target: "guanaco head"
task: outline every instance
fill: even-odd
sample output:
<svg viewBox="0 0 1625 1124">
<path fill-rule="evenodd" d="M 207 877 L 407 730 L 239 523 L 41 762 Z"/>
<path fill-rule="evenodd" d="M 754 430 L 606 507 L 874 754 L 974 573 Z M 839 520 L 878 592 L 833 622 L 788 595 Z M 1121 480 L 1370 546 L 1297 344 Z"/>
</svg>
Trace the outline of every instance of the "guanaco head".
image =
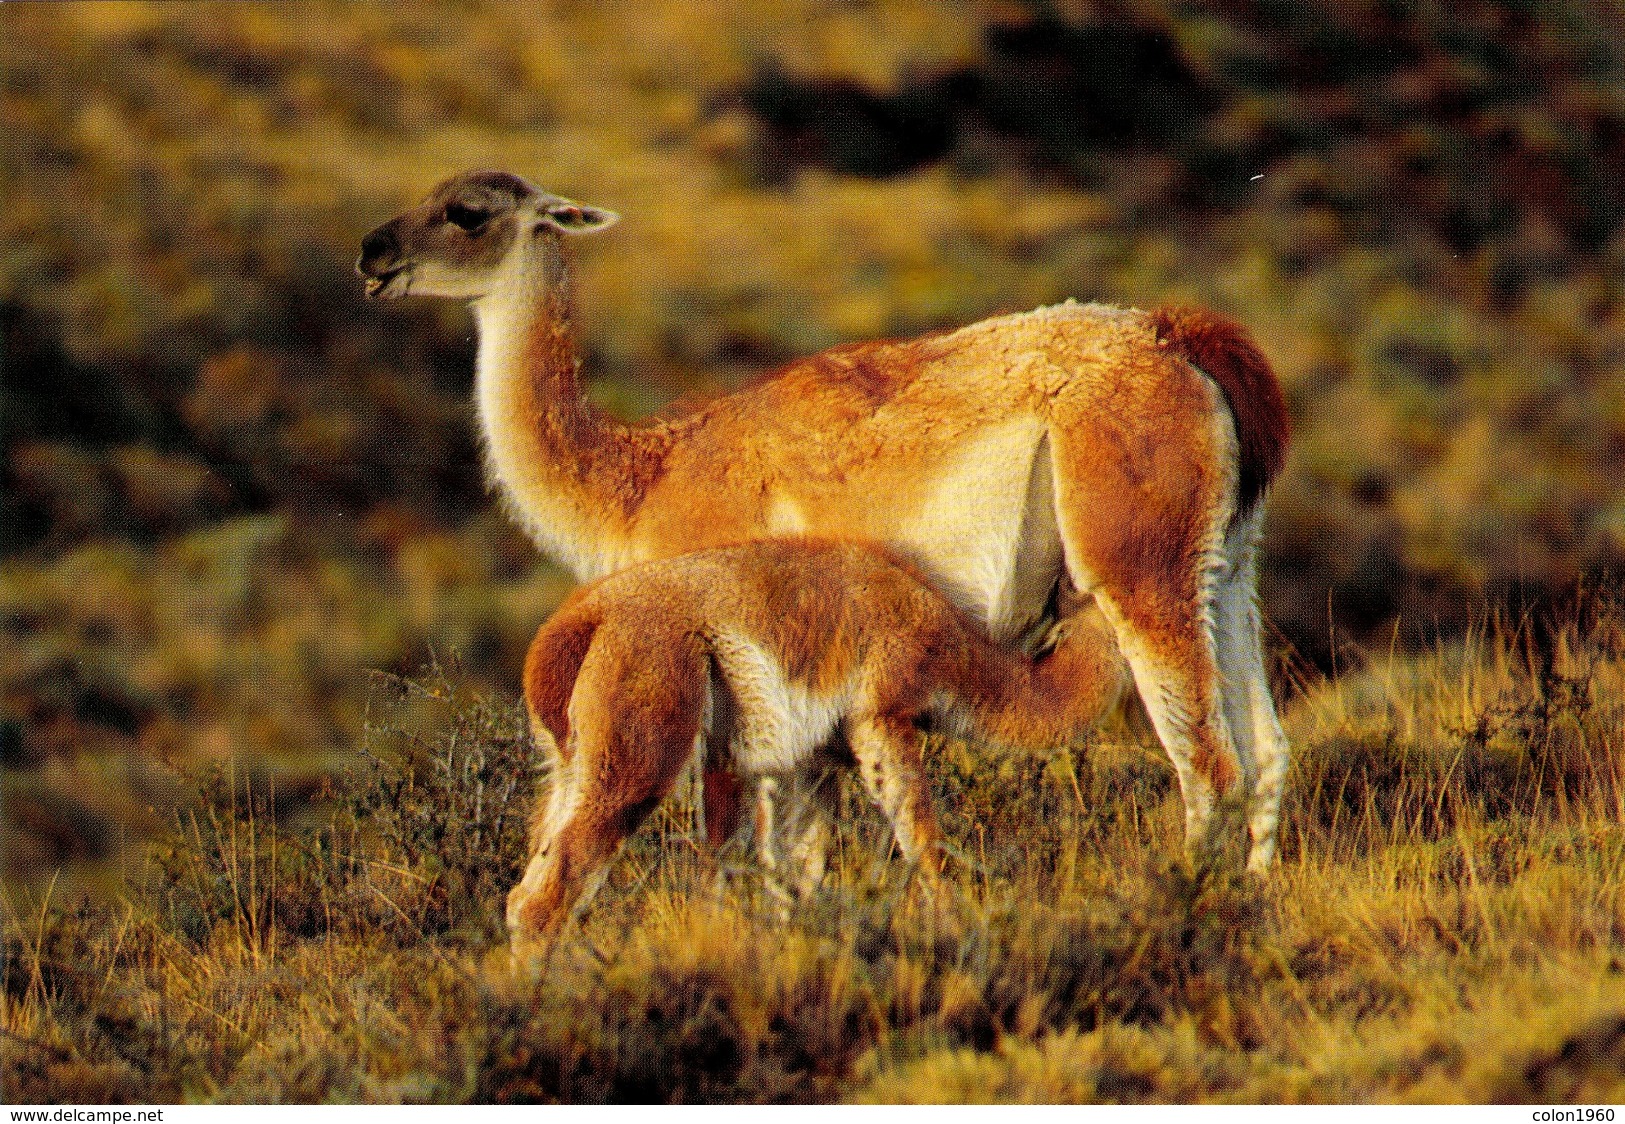
<svg viewBox="0 0 1625 1124">
<path fill-rule="evenodd" d="M 365 235 L 357 265 L 370 297 L 392 299 L 413 295 L 476 299 L 487 294 L 506 274 L 517 254 L 537 239 L 557 239 L 560 234 L 592 233 L 608 227 L 619 218 L 615 213 L 552 195 L 516 175 L 496 171 L 472 171 L 455 176 L 439 184 L 425 201 Z"/>
</svg>

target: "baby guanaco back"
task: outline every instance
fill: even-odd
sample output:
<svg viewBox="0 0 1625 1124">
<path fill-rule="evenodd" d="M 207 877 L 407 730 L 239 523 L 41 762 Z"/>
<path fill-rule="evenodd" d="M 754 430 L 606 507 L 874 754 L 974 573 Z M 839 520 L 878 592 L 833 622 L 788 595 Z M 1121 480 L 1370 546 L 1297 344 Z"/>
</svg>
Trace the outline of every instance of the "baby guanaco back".
<svg viewBox="0 0 1625 1124">
<path fill-rule="evenodd" d="M 1012 748 L 1056 745 L 1098 720 L 1128 682 L 1099 613 L 1073 613 L 1052 650 L 1036 662 L 989 641 L 982 630 L 901 559 L 874 545 L 789 537 L 720 548 L 630 567 L 577 590 L 533 639 L 525 668 L 524 690 L 536 739 L 551 756 L 551 792 L 533 816 L 532 858 L 507 903 L 507 919 L 516 953 L 549 939 L 598 878 L 621 843 L 665 797 L 695 752 L 705 752 L 705 822 L 713 843 L 727 838 L 738 824 L 742 782 L 762 778 L 786 783 L 804 798 L 788 815 L 807 824 L 798 848 L 812 880 L 821 875 L 830 803 L 810 777 L 844 741 L 870 796 L 887 814 L 901 853 L 932 880 L 940 865 L 940 836 L 921 762 L 922 728 L 940 721 Z"/>
</svg>

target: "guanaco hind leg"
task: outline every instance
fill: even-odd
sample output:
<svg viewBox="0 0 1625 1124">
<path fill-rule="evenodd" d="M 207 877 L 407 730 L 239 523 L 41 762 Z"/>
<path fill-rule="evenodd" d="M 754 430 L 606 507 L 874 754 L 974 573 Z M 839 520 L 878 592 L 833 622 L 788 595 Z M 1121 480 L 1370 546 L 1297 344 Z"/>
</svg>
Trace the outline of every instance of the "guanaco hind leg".
<svg viewBox="0 0 1625 1124">
<path fill-rule="evenodd" d="M 1145 451 L 1143 464 L 1126 466 L 1095 454 L 1125 440 L 1112 424 L 1078 413 L 1062 420 L 1053 433 L 1056 469 L 1056 513 L 1068 575 L 1079 588 L 1093 591 L 1114 632 L 1154 727 L 1180 781 L 1185 811 L 1185 846 L 1193 861 L 1221 844 L 1214 813 L 1242 793 L 1243 769 L 1226 715 L 1214 616 L 1225 569 L 1224 530 L 1231 510 L 1224 499 L 1234 485 L 1221 463 L 1207 463 L 1178 449 Z M 1136 502 L 1131 470 L 1157 479 L 1157 491 Z M 1167 424 L 1200 424 L 1207 415 L 1195 410 L 1188 419 L 1171 406 Z"/>
<path fill-rule="evenodd" d="M 1224 825 L 1214 819 L 1222 803 L 1235 799 L 1243 790 L 1240 763 L 1220 699 L 1218 662 L 1212 639 L 1199 617 L 1178 625 L 1165 616 L 1142 613 L 1137 605 L 1121 605 L 1108 595 L 1101 596 L 1104 608 L 1120 623 L 1120 643 L 1132 669 L 1137 689 L 1178 777 L 1185 808 L 1186 849 L 1194 861 L 1224 843 L 1214 833 Z"/>
<path fill-rule="evenodd" d="M 1232 535 L 1234 563 L 1222 583 L 1216 605 L 1219 662 L 1225 686 L 1226 712 L 1247 782 L 1250 845 L 1248 869 L 1261 873 L 1267 869 L 1275 856 L 1281 804 L 1290 757 L 1289 746 L 1277 714 L 1264 666 L 1261 618 L 1256 597 L 1256 569 L 1257 515 Z"/>
<path fill-rule="evenodd" d="M 602 628 L 583 662 L 571 696 L 569 793 L 556 805 L 560 818 L 545 828 L 524 876 L 508 897 L 507 919 L 516 952 L 551 938 L 620 846 L 673 787 L 696 744 L 705 696 L 706 659 L 686 638 L 672 637 L 669 644 L 630 641 Z"/>
</svg>

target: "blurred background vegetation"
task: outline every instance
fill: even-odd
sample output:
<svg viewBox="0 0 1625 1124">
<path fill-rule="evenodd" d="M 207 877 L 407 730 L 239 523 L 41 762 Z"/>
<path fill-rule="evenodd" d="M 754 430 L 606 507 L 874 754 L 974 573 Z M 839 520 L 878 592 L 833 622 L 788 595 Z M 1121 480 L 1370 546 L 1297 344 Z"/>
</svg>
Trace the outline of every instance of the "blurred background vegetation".
<svg viewBox="0 0 1625 1124">
<path fill-rule="evenodd" d="M 1612 4 L 1292 0 L 959 3 L 865 0 L 341 4 L 280 4 L 7 4 L 0 8 L 0 545 L 0 854 L 6 879 L 117 856 L 124 835 L 166 814 L 180 768 L 230 758 L 296 802 L 360 740 L 373 670 L 407 671 L 438 657 L 493 694 L 513 694 L 525 641 L 568 586 L 497 513 L 482 484 L 470 406 L 473 330 L 466 310 L 441 303 L 364 304 L 351 268 L 360 236 L 455 170 L 496 165 L 624 215 L 620 228 L 581 249 L 581 312 L 594 395 L 631 417 L 685 394 L 718 392 L 796 355 L 851 339 L 913 333 L 1072 297 L 1138 305 L 1202 301 L 1250 324 L 1285 382 L 1298 433 L 1267 529 L 1264 598 L 1279 656 L 1306 670 L 1455 635 L 1488 606 L 1549 606 L 1607 581 L 1625 556 L 1625 301 L 1625 34 Z"/>
</svg>

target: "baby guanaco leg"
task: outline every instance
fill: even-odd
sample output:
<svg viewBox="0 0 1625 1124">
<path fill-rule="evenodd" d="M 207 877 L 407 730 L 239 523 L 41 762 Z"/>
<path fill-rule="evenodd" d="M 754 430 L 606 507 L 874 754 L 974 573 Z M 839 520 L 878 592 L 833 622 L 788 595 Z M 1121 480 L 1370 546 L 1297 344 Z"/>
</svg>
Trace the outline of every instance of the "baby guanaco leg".
<svg viewBox="0 0 1625 1124">
<path fill-rule="evenodd" d="M 549 803 L 558 819 L 544 826 L 523 879 L 509 894 L 507 916 L 514 952 L 523 955 L 554 935 L 623 842 L 671 790 L 694 750 L 705 700 L 705 657 L 688 637 L 676 636 L 668 643 L 650 642 L 646 634 L 635 642 L 608 626 L 598 630 L 571 692 L 568 765 L 554 782 L 571 787 Z"/>
<path fill-rule="evenodd" d="M 713 852 L 719 850 L 735 833 L 741 823 L 747 778 L 741 776 L 733 759 L 730 743 L 737 723 L 737 706 L 729 686 L 713 666 L 710 670 L 709 693 L 709 713 L 704 717 L 705 733 L 704 763 L 701 772 L 702 806 L 707 844 Z"/>
<path fill-rule="evenodd" d="M 827 869 L 827 855 L 833 836 L 843 762 L 822 750 L 809 762 L 791 772 L 762 779 L 757 810 L 758 855 L 763 867 L 771 874 L 780 874 L 781 861 L 794 872 L 796 895 L 805 899 L 823 882 Z"/>
<path fill-rule="evenodd" d="M 736 771 L 730 767 L 708 765 L 702 772 L 703 804 L 707 845 L 714 851 L 719 849 L 733 836 L 741 820 L 744 783 Z"/>
<path fill-rule="evenodd" d="M 927 882 L 934 882 L 941 871 L 941 834 L 934 812 L 922 758 L 923 736 L 909 717 L 890 713 L 856 713 L 846 724 L 846 733 L 867 793 L 889 818 L 898 846 L 906 860 L 917 865 Z"/>
</svg>

